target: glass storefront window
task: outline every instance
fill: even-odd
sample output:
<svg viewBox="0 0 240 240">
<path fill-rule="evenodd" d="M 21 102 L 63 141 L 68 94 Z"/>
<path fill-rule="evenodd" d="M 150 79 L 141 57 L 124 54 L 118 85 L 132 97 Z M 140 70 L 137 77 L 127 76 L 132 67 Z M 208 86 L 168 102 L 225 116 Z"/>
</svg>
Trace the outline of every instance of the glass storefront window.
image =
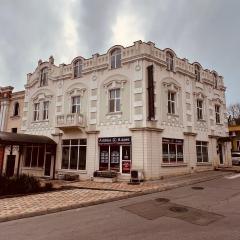
<svg viewBox="0 0 240 240">
<path fill-rule="evenodd" d="M 162 157 L 163 163 L 180 163 L 184 162 L 183 147 L 184 141 L 180 139 L 173 139 L 163 138 L 162 143 Z"/>
<path fill-rule="evenodd" d="M 63 140 L 62 143 L 62 169 L 77 170 L 85 170 L 86 168 L 86 157 L 87 139 L 69 139 L 67 140 Z"/>
</svg>

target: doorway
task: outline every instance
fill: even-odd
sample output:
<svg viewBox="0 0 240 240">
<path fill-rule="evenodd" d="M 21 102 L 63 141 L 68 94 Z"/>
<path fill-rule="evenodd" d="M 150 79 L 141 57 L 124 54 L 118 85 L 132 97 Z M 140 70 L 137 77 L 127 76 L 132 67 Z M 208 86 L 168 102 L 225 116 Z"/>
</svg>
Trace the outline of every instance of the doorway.
<svg viewBox="0 0 240 240">
<path fill-rule="evenodd" d="M 44 172 L 44 176 L 49 177 L 51 176 L 51 167 L 52 155 L 47 153 L 46 154 L 45 163 Z"/>
<path fill-rule="evenodd" d="M 107 146 L 100 146 L 100 155 L 99 170 L 102 171 L 113 171 L 124 174 L 130 174 L 131 164 L 131 146 L 129 145 L 109 145 Z"/>
<path fill-rule="evenodd" d="M 7 159 L 6 170 L 6 176 L 8 177 L 12 177 L 14 175 L 15 161 L 16 155 L 7 155 Z"/>
<path fill-rule="evenodd" d="M 222 144 L 218 144 L 219 156 L 220 161 L 220 165 L 222 165 L 224 163 L 223 160 L 223 151 Z"/>
</svg>

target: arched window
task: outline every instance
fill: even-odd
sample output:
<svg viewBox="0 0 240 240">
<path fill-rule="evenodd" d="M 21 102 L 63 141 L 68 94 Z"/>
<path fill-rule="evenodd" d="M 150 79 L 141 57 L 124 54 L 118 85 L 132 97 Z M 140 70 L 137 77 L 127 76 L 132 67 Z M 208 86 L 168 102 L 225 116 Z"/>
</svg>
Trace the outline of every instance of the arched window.
<svg viewBox="0 0 240 240">
<path fill-rule="evenodd" d="M 114 49 L 111 53 L 111 69 L 120 68 L 121 66 L 121 49 Z"/>
<path fill-rule="evenodd" d="M 218 87 L 218 81 L 217 76 L 214 72 L 213 74 L 214 84 L 214 88 L 217 89 Z"/>
<path fill-rule="evenodd" d="M 200 67 L 197 65 L 195 65 L 195 75 L 196 81 L 200 82 Z"/>
<path fill-rule="evenodd" d="M 40 87 L 45 86 L 47 86 L 48 76 L 48 70 L 46 66 L 45 69 L 44 67 L 41 71 L 40 82 Z"/>
<path fill-rule="evenodd" d="M 169 52 L 166 53 L 167 68 L 169 71 L 173 71 L 174 65 L 173 58 L 173 54 Z"/>
<path fill-rule="evenodd" d="M 83 65 L 81 60 L 76 60 L 74 63 L 74 78 L 77 78 L 81 76 L 82 72 L 82 65 Z"/>
<path fill-rule="evenodd" d="M 17 101 L 14 105 L 13 114 L 13 116 L 19 116 L 19 104 Z"/>
</svg>

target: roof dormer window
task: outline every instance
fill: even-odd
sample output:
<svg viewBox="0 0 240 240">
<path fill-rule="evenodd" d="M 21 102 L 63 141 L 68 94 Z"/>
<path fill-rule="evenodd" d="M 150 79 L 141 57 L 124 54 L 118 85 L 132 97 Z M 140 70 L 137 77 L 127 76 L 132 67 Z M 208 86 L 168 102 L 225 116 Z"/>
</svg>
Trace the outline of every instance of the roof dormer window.
<svg viewBox="0 0 240 240">
<path fill-rule="evenodd" d="M 197 82 L 200 82 L 200 67 L 197 65 L 195 65 L 195 78 Z"/>
<path fill-rule="evenodd" d="M 174 65 L 173 54 L 171 52 L 167 52 L 166 55 L 167 69 L 167 70 L 172 71 L 173 71 L 174 67 Z"/>
<path fill-rule="evenodd" d="M 218 87 L 218 81 L 217 76 L 214 72 L 213 74 L 214 84 L 214 88 L 217 89 Z"/>
<path fill-rule="evenodd" d="M 49 85 L 48 84 L 48 70 L 46 66 L 45 69 L 44 67 L 41 71 L 40 78 L 40 87 L 45 86 Z"/>
<path fill-rule="evenodd" d="M 117 48 L 118 49 L 114 49 L 111 53 L 111 69 L 113 69 L 120 68 L 121 66 L 121 49 Z"/>
<path fill-rule="evenodd" d="M 81 77 L 82 73 L 82 69 L 83 63 L 82 65 L 82 60 L 76 60 L 73 65 L 75 66 L 73 66 L 74 70 L 74 78 L 78 78 Z"/>
</svg>

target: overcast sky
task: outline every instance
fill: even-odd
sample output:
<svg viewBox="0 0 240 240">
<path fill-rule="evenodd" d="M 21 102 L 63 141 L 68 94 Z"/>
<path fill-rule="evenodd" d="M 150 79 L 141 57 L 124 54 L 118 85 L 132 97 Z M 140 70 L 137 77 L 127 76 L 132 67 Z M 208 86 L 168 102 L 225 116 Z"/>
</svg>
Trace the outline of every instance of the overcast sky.
<svg viewBox="0 0 240 240">
<path fill-rule="evenodd" d="M 173 49 L 180 58 L 187 58 L 190 62 L 199 61 L 204 68 L 213 69 L 224 77 L 227 88 L 227 104 L 240 102 L 240 63 L 239 59 L 240 51 L 240 0 L 234 0 L 102 0 L 0 0 L 0 86 L 12 85 L 17 90 L 22 90 L 26 81 L 26 74 L 35 70 L 38 59 L 48 60 L 50 54 L 54 56 L 56 64 L 65 63 L 70 63 L 73 58 L 80 55 L 86 58 L 90 57 L 95 53 L 105 53 L 112 45 L 119 44 L 125 46 L 132 45 L 134 41 L 139 40 L 155 42 L 157 47 L 163 49 L 168 47 Z"/>
</svg>

